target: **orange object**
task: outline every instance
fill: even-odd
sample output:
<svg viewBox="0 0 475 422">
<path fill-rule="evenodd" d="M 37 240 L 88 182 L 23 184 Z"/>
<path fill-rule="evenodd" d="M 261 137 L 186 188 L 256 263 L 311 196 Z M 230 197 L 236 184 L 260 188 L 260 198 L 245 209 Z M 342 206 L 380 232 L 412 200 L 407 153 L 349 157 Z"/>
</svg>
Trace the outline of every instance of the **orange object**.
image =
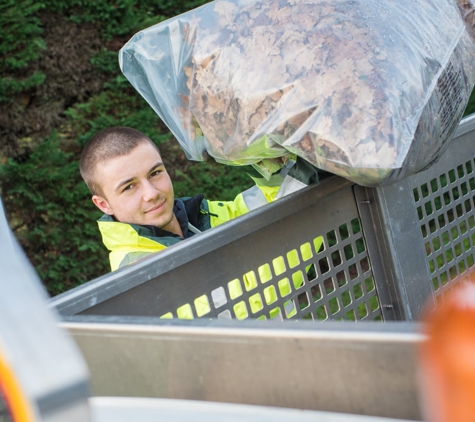
<svg viewBox="0 0 475 422">
<path fill-rule="evenodd" d="M 475 422 L 475 283 L 469 282 L 457 287 L 448 293 L 440 307 L 432 312 L 427 310 L 423 317 L 427 338 L 420 346 L 418 355 L 420 371 L 420 392 L 423 413 L 427 422 Z"/>
</svg>

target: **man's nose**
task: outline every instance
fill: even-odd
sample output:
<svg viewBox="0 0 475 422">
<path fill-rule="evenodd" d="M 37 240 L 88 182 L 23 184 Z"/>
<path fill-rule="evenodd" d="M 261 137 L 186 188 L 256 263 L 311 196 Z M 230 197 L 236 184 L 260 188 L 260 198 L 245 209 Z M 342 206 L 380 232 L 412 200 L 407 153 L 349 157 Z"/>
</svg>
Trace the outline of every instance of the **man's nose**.
<svg viewBox="0 0 475 422">
<path fill-rule="evenodd" d="M 159 193 L 158 189 L 148 180 L 146 180 L 143 184 L 143 197 L 144 201 L 149 201 L 155 199 Z"/>
</svg>

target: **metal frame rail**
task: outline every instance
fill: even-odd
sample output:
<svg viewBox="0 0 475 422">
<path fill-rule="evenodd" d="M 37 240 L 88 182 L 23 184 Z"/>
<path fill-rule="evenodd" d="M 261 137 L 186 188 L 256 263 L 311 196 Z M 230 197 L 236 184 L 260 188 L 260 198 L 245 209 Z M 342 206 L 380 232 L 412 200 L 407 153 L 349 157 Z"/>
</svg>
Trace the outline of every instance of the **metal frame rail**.
<svg viewBox="0 0 475 422">
<path fill-rule="evenodd" d="M 428 169 L 387 187 L 365 188 L 338 177 L 330 178 L 181 243 L 131 266 L 103 276 L 53 298 L 50 303 L 64 316 L 80 315 L 166 316 L 177 317 L 183 315 L 208 318 L 238 318 L 376 321 L 381 320 L 417 320 L 425 304 L 433 299 L 441 300 L 445 291 L 470 275 L 474 268 L 475 232 L 475 114 L 462 120 L 444 156 Z"/>
<path fill-rule="evenodd" d="M 66 332 L 58 327 L 59 320 L 55 312 L 47 308 L 48 296 L 37 275 L 10 229 L 0 201 L 0 240 L 2 247 L 0 258 L 0 422 L 31 421 L 56 422 L 60 421 L 77 422 L 88 422 L 92 420 L 88 403 L 89 393 L 89 376 L 86 364 L 75 343 Z"/>
<path fill-rule="evenodd" d="M 130 397 L 152 397 L 209 402 L 311 410 L 346 414 L 349 422 L 357 415 L 408 420 L 421 420 L 417 371 L 417 346 L 425 339 L 419 324 L 399 322 L 355 324 L 351 322 L 332 322 L 317 324 L 310 321 L 277 321 L 196 319 L 192 321 L 170 320 L 148 317 L 83 316 L 66 317 L 60 326 L 69 331 L 88 363 L 92 379 L 91 387 L 95 396 Z M 348 420 L 342 416 L 341 422 Z"/>
</svg>

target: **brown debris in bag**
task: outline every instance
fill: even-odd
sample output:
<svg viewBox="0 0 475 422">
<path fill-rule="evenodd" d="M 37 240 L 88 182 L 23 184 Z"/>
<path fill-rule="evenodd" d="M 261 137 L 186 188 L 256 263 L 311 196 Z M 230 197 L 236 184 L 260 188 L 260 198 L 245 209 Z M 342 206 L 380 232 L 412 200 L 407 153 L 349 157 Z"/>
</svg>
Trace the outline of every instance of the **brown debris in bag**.
<svg viewBox="0 0 475 422">
<path fill-rule="evenodd" d="M 369 177 L 377 180 L 401 164 L 400 153 L 408 150 L 412 138 L 405 139 L 408 129 L 394 122 L 396 118 L 412 120 L 413 104 L 418 104 L 427 96 L 422 79 L 430 77 L 421 73 L 421 60 L 416 45 L 404 50 L 403 34 L 393 28 L 374 30 L 358 14 L 359 10 L 348 8 L 348 4 L 322 0 L 270 0 L 266 2 L 214 2 L 214 25 L 200 26 L 190 63 L 184 69 L 189 92 L 181 95 L 185 106 L 180 110 L 182 122 L 192 122 L 194 129 L 189 136 L 203 135 L 207 152 L 222 162 L 250 164 L 259 159 L 282 156 L 289 152 L 296 153 L 315 165 L 342 174 L 341 167 L 369 169 Z M 457 0 L 459 7 L 468 12 L 467 25 L 475 26 L 472 0 Z M 432 59 L 433 73 L 437 73 L 442 64 Z M 374 14 L 385 13 L 385 5 L 380 3 Z M 192 32 L 188 25 L 184 25 L 184 36 Z M 395 78 L 405 83 L 404 87 L 393 82 Z M 263 135 L 268 135 L 272 141 L 263 141 Z"/>
<path fill-rule="evenodd" d="M 224 1 L 216 2 L 214 12 L 218 15 L 216 27 L 202 28 L 192 59 L 193 68 L 186 67 L 187 85 L 190 89 L 189 110 L 182 109 L 184 115 L 191 112 L 202 129 L 212 155 L 230 161 L 244 159 L 246 149 L 263 135 L 282 137 L 292 143 L 292 136 L 300 131 L 307 151 L 328 143 L 328 131 L 338 123 L 341 138 L 345 138 L 349 150 L 360 149 L 364 157 L 371 153 L 382 165 L 395 157 L 384 148 L 382 153 L 375 133 L 388 128 L 369 127 L 358 131 L 358 122 L 366 120 L 366 113 L 380 121 L 387 118 L 379 103 L 385 94 L 371 87 L 372 78 L 376 82 L 374 71 L 375 58 L 368 55 L 369 47 L 375 52 L 379 61 L 387 59 L 382 45 L 377 46 L 373 37 L 365 26 L 357 26 L 330 2 L 301 2 L 298 7 L 290 7 L 292 2 L 274 1 L 261 4 L 259 9 L 255 5 L 238 7 L 233 3 Z M 324 116 L 312 120 L 312 115 L 319 112 L 319 104 L 315 103 L 316 98 L 330 106 L 335 119 Z M 350 162 L 344 151 L 338 152 L 338 147 L 333 146 L 332 155 L 340 154 L 339 161 Z M 372 139 L 362 149 L 360 143 L 362 139 Z M 223 39 L 223 32 L 230 35 Z"/>
<path fill-rule="evenodd" d="M 368 82 L 363 80 L 372 77 L 373 66 L 368 59 L 364 46 L 373 42 L 367 30 L 353 25 L 343 14 L 340 22 L 334 20 L 335 9 L 331 2 L 321 2 L 317 8 L 309 2 L 296 2 L 290 6 L 280 7 L 279 1 L 264 2 L 258 10 L 255 4 L 246 9 L 245 5 L 238 10 L 234 3 L 221 1 L 215 3 L 214 12 L 220 16 L 216 19 L 218 28 L 202 28 L 192 61 L 193 67 L 186 67 L 187 85 L 191 90 L 189 106 L 208 141 L 208 149 L 216 156 L 230 161 L 242 158 L 242 153 L 253 141 L 265 134 L 284 136 L 287 140 L 299 129 L 318 107 L 306 98 L 323 98 L 334 102 L 333 108 L 341 123 L 352 125 L 356 123 L 375 94 L 368 89 Z M 285 102 L 289 116 L 283 116 L 276 125 L 269 124 L 268 117 L 280 111 Z M 325 72 L 325 85 L 320 87 L 321 74 Z M 228 39 L 222 39 L 223 27 L 229 35 Z M 380 107 L 374 107 L 371 113 L 378 115 Z M 369 137 L 371 133 L 359 133 L 362 138 Z M 318 21 L 318 31 L 312 26 Z M 377 154 L 377 148 L 373 147 L 373 153 Z M 239 87 L 244 84 L 245 88 L 240 91 Z M 274 87 L 285 87 L 278 90 Z"/>
</svg>

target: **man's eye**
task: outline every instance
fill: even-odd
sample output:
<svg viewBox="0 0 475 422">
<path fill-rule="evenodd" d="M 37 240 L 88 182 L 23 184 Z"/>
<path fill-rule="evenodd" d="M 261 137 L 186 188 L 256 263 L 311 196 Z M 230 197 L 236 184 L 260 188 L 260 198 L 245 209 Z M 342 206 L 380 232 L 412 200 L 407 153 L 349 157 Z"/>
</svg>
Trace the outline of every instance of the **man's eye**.
<svg viewBox="0 0 475 422">
<path fill-rule="evenodd" d="M 150 175 L 150 177 L 154 177 L 161 173 L 161 170 L 157 170 L 153 171 Z"/>
<path fill-rule="evenodd" d="M 126 186 L 125 186 L 122 192 L 124 192 L 130 190 L 133 186 L 134 185 L 130 184 Z"/>
</svg>

